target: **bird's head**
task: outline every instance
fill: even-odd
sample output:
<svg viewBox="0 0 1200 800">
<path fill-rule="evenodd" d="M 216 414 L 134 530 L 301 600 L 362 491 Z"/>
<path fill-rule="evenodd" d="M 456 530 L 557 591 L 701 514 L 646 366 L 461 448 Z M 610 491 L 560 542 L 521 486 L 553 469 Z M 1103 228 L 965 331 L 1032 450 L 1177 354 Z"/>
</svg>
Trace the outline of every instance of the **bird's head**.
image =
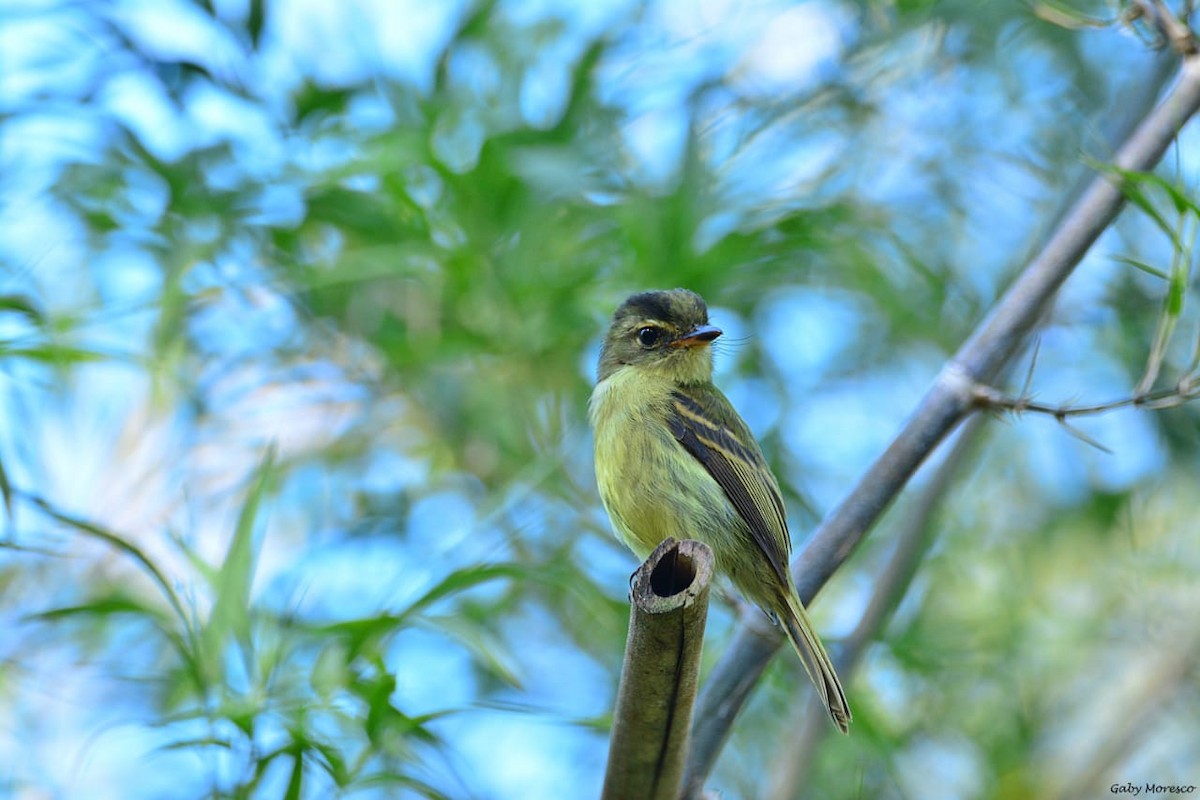
<svg viewBox="0 0 1200 800">
<path fill-rule="evenodd" d="M 721 330 L 709 324 L 706 304 L 698 294 L 686 289 L 641 292 L 628 297 L 615 312 L 600 353 L 598 376 L 600 382 L 625 366 L 655 374 L 679 384 L 704 382 L 712 378 L 712 353 L 709 344 L 722 334 Z"/>
</svg>

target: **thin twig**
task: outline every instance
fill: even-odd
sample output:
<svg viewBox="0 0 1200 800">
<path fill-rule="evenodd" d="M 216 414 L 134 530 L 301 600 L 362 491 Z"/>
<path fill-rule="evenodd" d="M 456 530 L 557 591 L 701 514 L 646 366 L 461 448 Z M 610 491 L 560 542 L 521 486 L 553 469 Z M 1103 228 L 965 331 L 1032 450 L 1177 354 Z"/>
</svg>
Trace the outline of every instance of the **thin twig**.
<svg viewBox="0 0 1200 800">
<path fill-rule="evenodd" d="M 1153 410 L 1173 408 L 1200 397 L 1200 385 L 1188 382 L 1168 388 L 1095 404 L 1084 405 L 1054 404 L 1040 403 L 1025 395 L 1012 397 L 988 386 L 976 385 L 972 391 L 976 407 L 988 410 L 1010 412 L 1018 415 L 1026 412 L 1039 413 L 1054 417 L 1057 421 L 1062 422 L 1072 417 L 1096 415 L 1127 407 L 1142 407 Z"/>
</svg>

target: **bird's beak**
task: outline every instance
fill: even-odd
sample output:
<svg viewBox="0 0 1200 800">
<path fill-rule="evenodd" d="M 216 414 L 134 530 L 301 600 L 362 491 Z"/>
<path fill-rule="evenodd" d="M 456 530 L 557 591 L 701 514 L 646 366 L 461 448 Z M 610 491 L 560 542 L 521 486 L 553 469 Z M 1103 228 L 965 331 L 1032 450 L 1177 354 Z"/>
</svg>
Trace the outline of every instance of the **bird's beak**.
<svg viewBox="0 0 1200 800">
<path fill-rule="evenodd" d="M 722 330 L 712 325 L 701 325 L 681 336 L 670 343 L 670 347 L 695 347 L 708 344 L 714 340 L 722 334 Z"/>
</svg>

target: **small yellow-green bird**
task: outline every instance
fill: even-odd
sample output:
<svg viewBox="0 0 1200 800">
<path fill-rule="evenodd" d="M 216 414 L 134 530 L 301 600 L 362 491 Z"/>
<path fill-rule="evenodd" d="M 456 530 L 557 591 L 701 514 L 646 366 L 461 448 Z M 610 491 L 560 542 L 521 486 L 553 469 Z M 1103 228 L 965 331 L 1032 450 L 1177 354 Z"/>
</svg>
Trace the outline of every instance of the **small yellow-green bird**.
<svg viewBox="0 0 1200 800">
<path fill-rule="evenodd" d="M 847 733 L 851 715 L 845 694 L 821 641 L 811 626 L 788 569 L 791 546 L 780 489 L 755 439 L 728 399 L 712 382 L 713 361 L 710 345 L 723 331 L 709 324 L 707 308 L 700 295 L 685 289 L 634 293 L 616 310 L 600 353 L 597 384 L 590 399 L 590 417 L 594 429 L 596 474 L 601 498 L 617 533 L 638 558 L 645 559 L 664 538 L 697 539 L 711 547 L 718 567 L 742 593 L 782 625 L 838 729 Z"/>
</svg>

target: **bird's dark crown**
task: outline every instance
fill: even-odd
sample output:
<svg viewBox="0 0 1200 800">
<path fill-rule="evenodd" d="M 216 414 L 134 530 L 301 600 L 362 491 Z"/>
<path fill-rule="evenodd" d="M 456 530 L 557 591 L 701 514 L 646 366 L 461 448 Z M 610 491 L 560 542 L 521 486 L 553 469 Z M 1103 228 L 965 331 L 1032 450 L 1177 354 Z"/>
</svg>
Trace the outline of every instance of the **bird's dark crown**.
<svg viewBox="0 0 1200 800">
<path fill-rule="evenodd" d="M 635 323 L 649 321 L 669 324 L 682 332 L 708 323 L 708 314 L 705 302 L 698 294 L 687 289 L 676 289 L 647 291 L 635 294 L 626 299 L 614 314 L 613 320 L 614 328 L 620 323 Z"/>
</svg>

